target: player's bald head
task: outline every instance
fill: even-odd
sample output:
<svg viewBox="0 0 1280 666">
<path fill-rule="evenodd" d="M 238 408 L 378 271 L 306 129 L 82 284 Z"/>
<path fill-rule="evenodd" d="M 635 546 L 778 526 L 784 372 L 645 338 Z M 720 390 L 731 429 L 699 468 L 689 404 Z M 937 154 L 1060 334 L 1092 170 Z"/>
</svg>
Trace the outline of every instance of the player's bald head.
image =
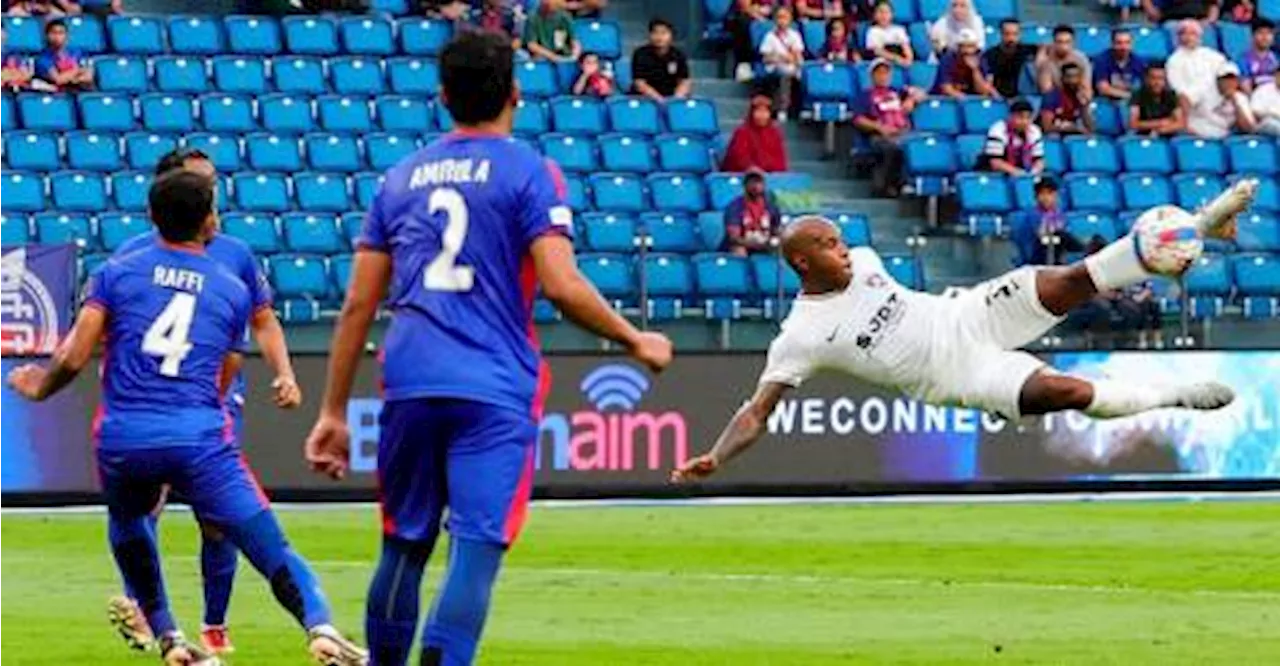
<svg viewBox="0 0 1280 666">
<path fill-rule="evenodd" d="M 808 266 L 801 266 L 800 259 L 819 248 L 824 238 L 832 232 L 838 233 L 837 227 L 830 219 L 817 215 L 805 215 L 794 219 L 782 229 L 780 236 L 781 246 L 784 258 L 799 273 L 803 274 Z"/>
</svg>

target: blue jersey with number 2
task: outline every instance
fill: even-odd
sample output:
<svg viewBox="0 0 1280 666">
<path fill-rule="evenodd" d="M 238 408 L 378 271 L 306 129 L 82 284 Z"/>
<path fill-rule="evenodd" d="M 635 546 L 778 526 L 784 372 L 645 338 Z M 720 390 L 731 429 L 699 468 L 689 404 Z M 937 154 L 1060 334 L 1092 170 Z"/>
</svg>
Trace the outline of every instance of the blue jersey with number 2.
<svg viewBox="0 0 1280 666">
<path fill-rule="evenodd" d="M 102 374 L 102 406 L 95 433 L 103 450 L 213 444 L 225 442 L 227 419 L 218 385 L 224 360 L 230 352 L 240 350 L 252 303 L 248 287 L 224 265 L 203 253 L 174 249 L 159 243 L 109 261 L 89 280 L 85 306 L 103 309 L 108 319 Z"/>
<path fill-rule="evenodd" d="M 384 384 L 386 400 L 435 397 L 468 399 L 530 412 L 538 385 L 540 360 L 532 325 L 532 304 L 537 282 L 529 254 L 531 243 L 546 233 L 572 234 L 572 213 L 564 202 L 564 184 L 558 170 L 525 142 L 502 136 L 455 133 L 443 137 L 401 161 L 389 171 L 368 215 L 359 246 L 391 254 L 393 275 L 387 299 L 395 315 L 384 340 Z"/>
</svg>

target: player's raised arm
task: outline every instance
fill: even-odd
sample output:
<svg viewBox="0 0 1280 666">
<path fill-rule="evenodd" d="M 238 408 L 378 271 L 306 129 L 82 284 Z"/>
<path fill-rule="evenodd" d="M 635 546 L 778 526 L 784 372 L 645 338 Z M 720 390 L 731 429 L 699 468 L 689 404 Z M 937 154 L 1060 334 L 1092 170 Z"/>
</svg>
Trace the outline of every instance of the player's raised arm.
<svg viewBox="0 0 1280 666">
<path fill-rule="evenodd" d="M 782 396 L 791 386 L 782 383 L 764 382 L 758 388 L 750 402 L 739 409 L 720 435 L 710 452 L 690 459 L 671 473 L 671 480 L 676 483 L 695 481 L 711 476 L 724 464 L 744 451 L 757 441 L 764 432 L 767 420 Z"/>
<path fill-rule="evenodd" d="M 66 338 L 54 353 L 47 368 L 34 363 L 26 364 L 14 369 L 9 375 L 8 382 L 19 394 L 28 399 L 39 402 L 53 395 L 70 383 L 88 363 L 97 344 L 106 328 L 107 314 L 103 306 L 91 300 L 80 311 L 73 327 Z"/>
<path fill-rule="evenodd" d="M 624 346 L 629 354 L 655 372 L 659 372 L 671 362 L 673 350 L 671 341 L 663 334 L 640 331 L 607 304 L 592 284 L 586 280 L 578 270 L 571 240 L 556 234 L 545 234 L 534 241 L 530 249 L 536 271 L 544 296 L 558 307 L 571 321 L 595 334 Z"/>
</svg>

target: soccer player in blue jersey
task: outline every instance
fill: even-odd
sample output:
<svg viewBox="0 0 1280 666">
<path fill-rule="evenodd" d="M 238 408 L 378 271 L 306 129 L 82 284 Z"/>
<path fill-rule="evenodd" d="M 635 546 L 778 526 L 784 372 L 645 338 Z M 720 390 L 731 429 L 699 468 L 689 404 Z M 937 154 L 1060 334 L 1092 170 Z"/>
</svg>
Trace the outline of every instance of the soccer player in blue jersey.
<svg viewBox="0 0 1280 666">
<path fill-rule="evenodd" d="M 442 53 L 442 99 L 459 129 L 402 160 L 389 171 L 368 215 L 354 262 L 353 275 L 332 344 L 328 380 L 319 418 L 306 444 L 306 457 L 315 470 L 340 478 L 346 473 L 349 451 L 346 405 L 372 320 L 385 295 L 394 314 L 383 344 L 385 397 L 377 455 L 384 537 L 381 556 L 366 602 L 366 635 L 374 665 L 405 665 L 412 650 L 418 621 L 420 585 L 447 507 L 451 546 L 446 573 L 425 625 L 421 664 L 472 664 L 488 610 L 491 590 L 505 552 L 521 530 L 531 489 L 537 424 L 550 379 L 540 358 L 531 312 L 537 286 L 570 320 L 624 347 L 638 361 L 657 372 L 670 362 L 673 348 L 666 336 L 638 331 L 607 304 L 577 270 L 572 243 L 572 214 L 565 202 L 559 171 L 525 143 L 511 138 L 512 116 L 519 94 L 514 82 L 511 40 L 486 33 L 467 33 L 455 37 Z"/>
<path fill-rule="evenodd" d="M 8 381 L 23 396 L 40 402 L 64 387 L 86 366 L 98 341 L 104 339 L 102 411 L 95 423 L 97 465 L 109 514 L 108 535 L 115 560 L 158 639 L 162 658 L 169 665 L 218 664 L 217 658 L 184 638 L 169 609 L 150 515 L 167 485 L 189 501 L 201 522 L 215 525 L 268 580 L 279 603 L 305 627 L 310 652 L 322 665 L 355 666 L 367 663 L 366 654 L 332 628 L 328 606 L 311 570 L 288 543 L 262 491 L 239 450 L 231 445 L 224 392 L 239 367 L 244 331 L 254 307 L 248 287 L 232 272 L 208 255 L 206 245 L 217 228 L 215 181 L 209 175 L 178 169 L 159 177 L 149 192 L 149 210 L 161 240 L 131 254 L 111 259 L 88 283 L 85 302 L 72 329 L 47 368 L 32 363 L 13 370 Z"/>
<path fill-rule="evenodd" d="M 302 398 L 290 360 L 283 330 L 273 310 L 271 289 L 251 249 L 243 242 L 231 236 L 216 233 L 205 247 L 209 257 L 228 268 L 248 287 L 253 304 L 249 325 L 258 343 L 265 361 L 275 374 L 272 384 L 275 404 L 282 409 L 297 408 Z M 200 642 L 210 651 L 220 655 L 234 651 L 227 628 L 226 620 L 238 559 L 236 548 L 211 525 L 201 524 L 201 568 L 205 612 Z M 153 635 L 130 590 L 126 588 L 123 595 L 112 597 L 108 603 L 108 617 L 128 646 L 145 651 L 153 644 Z M 160 176 L 174 169 L 182 168 L 215 177 L 217 172 L 208 156 L 196 149 L 178 149 L 165 154 L 156 165 L 155 174 Z M 239 444 L 243 430 L 243 407 L 245 400 L 245 383 L 242 373 L 236 373 L 226 395 L 226 405 L 234 424 L 235 444 Z M 113 254 L 117 257 L 123 257 L 156 244 L 160 239 L 156 232 L 136 236 L 124 242 Z M 153 521 L 157 520 L 165 502 L 163 495 L 153 514 Z"/>
</svg>

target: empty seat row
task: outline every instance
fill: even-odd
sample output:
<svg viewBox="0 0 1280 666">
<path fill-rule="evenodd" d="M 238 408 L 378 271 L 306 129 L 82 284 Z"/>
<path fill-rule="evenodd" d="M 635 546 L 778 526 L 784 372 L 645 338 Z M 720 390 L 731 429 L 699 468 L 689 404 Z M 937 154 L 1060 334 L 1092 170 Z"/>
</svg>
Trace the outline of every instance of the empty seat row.
<svg viewBox="0 0 1280 666">
<path fill-rule="evenodd" d="M 714 168 L 711 144 L 701 137 L 689 135 L 663 135 L 656 138 L 652 143 L 643 137 L 624 134 L 606 134 L 595 140 L 588 137 L 563 134 L 547 134 L 540 139 L 539 144 L 544 154 L 553 160 L 565 171 L 587 173 L 603 170 L 614 172 L 645 174 L 657 171 L 688 172 L 700 174 L 710 172 Z"/>
<path fill-rule="evenodd" d="M 652 211 L 678 213 L 694 213 L 706 210 L 724 210 L 732 200 L 742 195 L 742 178 L 740 174 L 714 173 L 703 176 L 675 173 L 658 173 L 647 176 L 625 173 L 595 173 L 584 178 L 577 174 L 569 173 L 566 178 L 568 204 L 576 211 L 596 211 L 620 213 L 640 213 Z M 811 179 L 806 174 L 775 173 L 767 175 L 772 191 L 803 191 L 810 188 Z"/>
<path fill-rule="evenodd" d="M 688 253 L 717 250 L 722 247 L 725 237 L 725 223 L 722 211 L 706 211 L 693 218 L 688 215 L 657 212 L 640 213 L 639 217 L 623 213 L 590 212 L 579 217 L 578 246 L 588 251 L 626 254 L 639 250 L 642 245 L 647 252 Z M 840 226 L 845 241 L 852 246 L 867 246 L 871 243 L 869 222 L 863 214 L 832 211 L 823 214 Z M 784 215 L 783 224 L 788 220 Z"/>
<path fill-rule="evenodd" d="M 1216 175 L 1196 174 L 1181 174 L 1168 178 L 1155 174 L 1125 174 L 1118 179 L 1110 174 L 1074 173 L 1065 176 L 1060 192 L 1064 208 L 1071 210 L 1113 212 L 1123 210 L 1144 210 L 1156 205 L 1173 204 L 1189 210 L 1197 209 L 1218 195 L 1228 184 L 1249 174 L 1236 174 L 1226 181 Z M 962 209 L 968 213 L 1000 214 L 1018 210 L 1029 210 L 1035 206 L 1033 176 L 1010 178 L 1001 174 L 988 172 L 976 173 L 969 172 L 956 175 L 956 191 Z M 1280 187 L 1274 178 L 1263 177 L 1252 211 L 1273 213 L 1280 211 Z"/>
</svg>

